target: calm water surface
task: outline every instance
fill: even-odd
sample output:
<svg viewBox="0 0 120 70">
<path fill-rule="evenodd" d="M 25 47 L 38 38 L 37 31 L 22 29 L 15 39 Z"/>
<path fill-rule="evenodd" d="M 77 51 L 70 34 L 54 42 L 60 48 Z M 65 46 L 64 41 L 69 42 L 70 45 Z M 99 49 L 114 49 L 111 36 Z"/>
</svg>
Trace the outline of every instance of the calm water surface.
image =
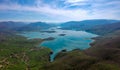
<svg viewBox="0 0 120 70">
<path fill-rule="evenodd" d="M 93 40 L 90 38 L 94 37 L 98 36 L 97 35 L 83 31 L 78 31 L 68 30 L 64 30 L 54 28 L 50 29 L 49 30 L 49 31 L 53 30 L 57 32 L 52 33 L 42 32 L 26 32 L 19 34 L 24 36 L 27 37 L 28 37 L 28 39 L 38 38 L 42 38 L 42 39 L 50 37 L 54 37 L 56 39 L 49 41 L 45 41 L 41 44 L 39 45 L 42 46 L 50 48 L 54 53 L 51 55 L 51 61 L 53 61 L 53 59 L 57 53 L 64 49 L 67 49 L 65 50 L 70 51 L 74 49 L 79 49 L 83 50 L 88 48 L 91 46 L 89 45 Z M 65 34 L 65 36 L 60 36 L 60 34 Z"/>
</svg>

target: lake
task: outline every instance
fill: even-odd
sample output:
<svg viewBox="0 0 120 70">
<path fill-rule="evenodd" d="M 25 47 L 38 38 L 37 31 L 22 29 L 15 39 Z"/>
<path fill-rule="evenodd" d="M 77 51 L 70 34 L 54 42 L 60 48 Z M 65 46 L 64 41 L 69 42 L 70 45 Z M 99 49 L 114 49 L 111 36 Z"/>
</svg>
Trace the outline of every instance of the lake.
<svg viewBox="0 0 120 70">
<path fill-rule="evenodd" d="M 19 34 L 26 37 L 28 37 L 28 39 L 39 38 L 43 39 L 45 38 L 52 37 L 56 38 L 54 39 L 55 40 L 45 41 L 41 44 L 39 45 L 41 46 L 50 48 L 53 52 L 53 54 L 51 56 L 51 60 L 52 62 L 57 53 L 59 53 L 61 50 L 66 49 L 68 51 L 70 51 L 74 49 L 79 49 L 84 50 L 90 47 L 90 46 L 89 44 L 94 41 L 90 38 L 94 37 L 98 36 L 98 35 L 90 33 L 83 31 L 68 30 L 63 30 L 55 28 L 50 28 L 50 29 L 39 32 L 26 32 Z M 49 31 L 51 32 L 48 32 Z"/>
</svg>

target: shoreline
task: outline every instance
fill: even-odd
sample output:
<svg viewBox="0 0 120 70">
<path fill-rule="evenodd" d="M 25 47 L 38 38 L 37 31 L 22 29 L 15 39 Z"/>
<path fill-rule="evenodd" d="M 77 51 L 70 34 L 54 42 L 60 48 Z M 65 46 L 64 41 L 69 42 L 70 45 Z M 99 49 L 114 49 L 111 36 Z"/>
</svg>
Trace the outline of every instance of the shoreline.
<svg viewBox="0 0 120 70">
<path fill-rule="evenodd" d="M 41 39 L 41 38 L 35 38 L 34 40 L 37 40 L 40 39 L 41 41 L 37 45 L 38 48 L 39 46 L 42 47 L 41 45 L 41 43 L 45 42 L 45 41 L 50 41 L 56 39 L 54 37 L 48 37 L 48 38 Z M 83 49 L 83 51 L 89 48 L 92 47 L 91 44 L 92 43 L 95 41 L 93 38 L 95 38 L 95 37 L 90 38 L 93 41 L 87 44 L 89 45 L 89 47 L 85 49 Z M 49 48 L 51 51 L 49 55 L 49 62 L 51 62 L 51 56 L 54 52 L 52 51 L 52 49 Z M 60 52 L 57 53 L 56 55 L 58 55 L 58 53 L 60 53 L 61 51 L 65 49 L 62 49 Z M 79 48 L 76 48 L 69 51 L 71 51 Z M 81 50 L 80 48 L 79 50 Z M 68 51 L 65 51 L 68 52 Z M 52 61 L 53 62 L 54 60 Z M 23 36 L 23 35 L 22 35 Z M 28 37 L 27 38 L 28 38 Z M 47 47 L 48 48 L 48 47 Z M 55 57 L 54 57 L 55 58 Z"/>
</svg>

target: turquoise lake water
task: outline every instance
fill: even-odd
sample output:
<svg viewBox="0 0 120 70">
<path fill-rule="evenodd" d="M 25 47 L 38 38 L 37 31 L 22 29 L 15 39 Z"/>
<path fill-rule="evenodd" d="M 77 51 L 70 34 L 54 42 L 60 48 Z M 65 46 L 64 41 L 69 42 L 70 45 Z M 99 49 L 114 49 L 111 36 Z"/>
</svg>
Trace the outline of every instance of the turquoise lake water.
<svg viewBox="0 0 120 70">
<path fill-rule="evenodd" d="M 42 32 L 26 32 L 19 34 L 26 37 L 28 37 L 28 39 L 38 38 L 42 38 L 42 39 L 50 37 L 54 37 L 56 39 L 49 41 L 45 41 L 41 44 L 39 45 L 42 46 L 47 47 L 51 49 L 53 52 L 53 54 L 51 56 L 51 60 L 52 62 L 54 58 L 57 53 L 64 49 L 67 49 L 65 50 L 70 51 L 74 49 L 79 49 L 83 50 L 89 48 L 90 46 L 89 44 L 94 41 L 90 38 L 95 37 L 98 35 L 90 33 L 83 31 L 66 30 L 56 29 L 52 28 L 54 29 L 49 29 L 49 31 L 53 30 L 57 32 L 52 33 Z M 58 34 L 65 34 L 65 36 L 61 36 Z"/>
</svg>

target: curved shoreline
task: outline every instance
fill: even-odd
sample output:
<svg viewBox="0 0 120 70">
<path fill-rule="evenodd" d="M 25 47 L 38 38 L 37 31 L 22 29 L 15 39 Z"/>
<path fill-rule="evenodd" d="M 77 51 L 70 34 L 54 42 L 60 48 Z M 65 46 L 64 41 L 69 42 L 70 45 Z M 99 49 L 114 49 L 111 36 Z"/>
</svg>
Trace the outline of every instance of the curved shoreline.
<svg viewBox="0 0 120 70">
<path fill-rule="evenodd" d="M 76 47 L 70 47 L 71 45 L 68 45 L 68 47 L 67 48 L 62 48 L 60 49 L 61 51 L 65 49 L 69 50 L 70 51 L 74 50 L 74 49 L 78 49 L 79 48 L 79 49 L 83 49 L 84 50 L 88 49 L 89 47 L 92 47 L 90 46 L 91 43 L 94 42 L 93 40 L 92 37 L 95 37 L 96 35 L 93 34 L 93 35 L 87 32 L 86 33 L 83 31 L 83 34 L 79 36 L 79 37 L 77 36 L 78 38 L 76 39 L 76 35 L 75 36 L 73 36 L 73 39 L 75 37 L 75 40 L 73 40 L 74 41 L 73 43 L 72 46 L 76 46 Z M 43 41 L 41 43 L 38 44 L 39 46 L 45 46 L 45 45 L 41 45 L 41 43 L 45 42 L 45 41 L 50 41 L 56 39 L 53 37 L 44 38 L 42 39 L 42 38 L 40 38 Z M 51 49 L 51 51 L 49 56 L 51 56 L 54 53 L 57 55 L 57 53 L 59 53 L 60 51 L 56 52 Z M 36 36 L 36 34 L 35 35 L 33 33 L 34 37 L 31 38 L 30 37 L 32 36 L 32 34 L 31 35 L 28 35 L 28 37 L 27 37 L 27 32 L 25 36 L 28 38 L 29 37 L 31 39 L 33 38 L 34 39 L 34 37 L 37 39 L 37 37 L 35 37 Z M 60 47 L 61 46 L 62 47 L 61 45 L 58 44 L 57 45 L 59 45 L 58 47 Z M 82 31 L 80 33 L 77 32 L 78 34 L 81 34 Z M 86 34 L 84 38 L 84 35 L 83 35 L 84 33 Z M 50 49 L 50 47 L 48 47 L 46 46 L 46 47 Z M 77 39 L 80 37 L 80 40 Z M 68 48 L 69 46 L 71 49 Z M 60 37 L 62 39 L 63 36 L 62 37 Z M 57 42 L 52 43 L 53 44 Z M 56 49 L 59 49 L 59 48 L 56 48 Z M 59 35 L 59 34 L 56 34 Z M 72 43 L 72 42 L 69 42 Z M 55 46 L 55 45 L 52 45 Z M 51 59 L 51 58 L 48 58 Z M 68 37 L 68 38 L 70 38 Z M 76 42 L 78 42 L 76 43 Z M 77 45 L 77 44 L 79 44 Z M 85 45 L 85 44 L 87 44 Z M 87 47 L 87 46 L 89 46 Z M 53 48 L 55 48 L 53 47 Z M 28 33 L 29 34 L 29 33 Z M 60 34 L 61 34 L 61 33 Z M 22 35 L 22 34 L 21 35 Z M 39 35 L 39 34 L 38 34 Z M 63 34 L 62 34 L 63 35 Z M 89 34 L 90 34 L 90 35 Z M 23 35 L 24 36 L 24 35 Z M 66 37 L 66 36 L 65 36 Z M 83 37 L 82 37 L 83 36 Z M 72 39 L 72 38 L 71 38 Z M 69 40 L 69 39 L 68 39 Z M 61 41 L 61 40 L 60 40 Z M 65 40 L 66 41 L 66 40 Z M 75 43 L 75 44 L 74 44 Z M 52 53 L 52 54 L 51 54 Z"/>
</svg>

